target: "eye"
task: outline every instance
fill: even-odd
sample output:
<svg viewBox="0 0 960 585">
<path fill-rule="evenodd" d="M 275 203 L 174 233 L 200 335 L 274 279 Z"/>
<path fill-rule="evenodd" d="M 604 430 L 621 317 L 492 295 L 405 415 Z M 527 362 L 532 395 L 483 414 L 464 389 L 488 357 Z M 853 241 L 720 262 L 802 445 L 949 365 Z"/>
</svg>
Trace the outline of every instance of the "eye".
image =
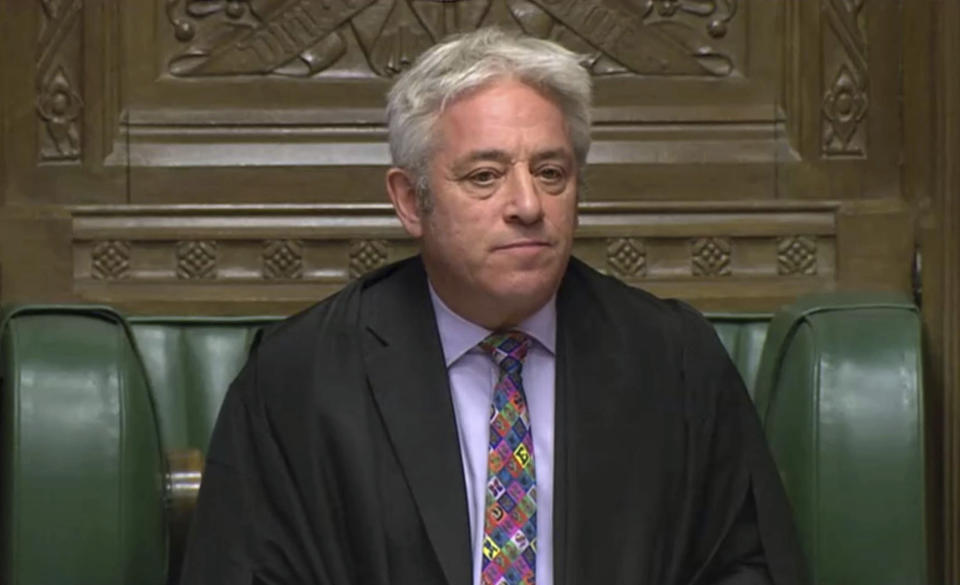
<svg viewBox="0 0 960 585">
<path fill-rule="evenodd" d="M 480 187 L 487 187 L 491 186 L 499 179 L 500 175 L 498 172 L 492 169 L 480 169 L 471 173 L 467 177 L 468 181 L 475 186 Z"/>
<path fill-rule="evenodd" d="M 555 190 L 559 190 L 563 188 L 567 181 L 567 172 L 563 168 L 555 166 L 545 166 L 537 171 L 537 176 L 540 182 L 548 188 Z"/>
<path fill-rule="evenodd" d="M 539 172 L 540 177 L 546 181 L 554 182 L 563 180 L 565 173 L 561 169 L 553 167 L 548 167 L 540 170 L 540 174 Z"/>
</svg>

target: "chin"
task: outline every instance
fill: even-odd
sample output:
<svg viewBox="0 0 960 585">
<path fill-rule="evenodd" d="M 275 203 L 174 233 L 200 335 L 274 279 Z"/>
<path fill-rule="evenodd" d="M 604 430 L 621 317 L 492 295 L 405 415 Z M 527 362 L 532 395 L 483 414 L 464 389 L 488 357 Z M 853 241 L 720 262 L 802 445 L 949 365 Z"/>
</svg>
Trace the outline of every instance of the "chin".
<svg viewBox="0 0 960 585">
<path fill-rule="evenodd" d="M 557 290 L 560 278 L 560 274 L 526 274 L 522 272 L 510 276 L 508 282 L 501 281 L 499 286 L 493 288 L 495 297 L 516 306 L 525 305 L 529 303 L 537 304 L 534 310 L 547 301 Z"/>
</svg>

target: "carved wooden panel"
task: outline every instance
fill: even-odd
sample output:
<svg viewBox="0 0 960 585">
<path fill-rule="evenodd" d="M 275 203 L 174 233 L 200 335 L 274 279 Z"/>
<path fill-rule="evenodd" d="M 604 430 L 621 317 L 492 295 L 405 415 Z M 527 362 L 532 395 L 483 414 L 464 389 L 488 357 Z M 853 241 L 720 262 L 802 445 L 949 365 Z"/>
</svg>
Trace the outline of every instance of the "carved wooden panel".
<svg viewBox="0 0 960 585">
<path fill-rule="evenodd" d="M 283 308 L 305 305 L 342 287 L 346 282 L 387 263 L 413 254 L 417 251 L 386 204 L 359 207 L 303 205 L 288 206 L 106 207 L 74 207 L 72 226 L 73 272 L 70 283 L 78 296 L 133 307 L 166 307 L 172 290 L 177 290 L 175 303 L 216 303 L 220 312 L 238 303 L 269 298 L 269 305 Z M 830 202 L 807 204 L 621 204 L 583 203 L 574 253 L 603 272 L 659 294 L 693 299 L 705 307 L 771 308 L 802 293 L 846 287 L 873 278 L 873 286 L 898 289 L 909 277 L 909 271 L 897 267 L 910 252 L 910 236 L 892 239 L 884 250 L 861 250 L 858 241 L 864 228 L 863 214 L 895 222 L 902 221 L 905 210 L 898 206 L 864 206 Z M 878 275 L 867 276 L 861 269 L 883 257 L 892 258 Z"/>
<path fill-rule="evenodd" d="M 38 135 L 38 162 L 78 162 L 82 152 L 83 115 L 84 103 L 80 94 L 83 77 L 83 0 L 40 0 L 36 71 L 36 103 Z"/>
<path fill-rule="evenodd" d="M 822 134 L 822 152 L 825 157 L 849 156 L 862 157 L 866 156 L 867 136 L 863 123 L 869 108 L 867 85 L 869 78 L 867 59 L 868 42 L 864 6 L 864 0 L 823 0 L 823 13 L 826 26 L 822 36 L 824 62 L 822 66 L 822 82 L 824 89 L 822 112 L 823 127 Z"/>
<path fill-rule="evenodd" d="M 303 240 L 292 239 L 265 240 L 261 257 L 262 263 L 262 274 L 265 279 L 303 279 Z"/>
<path fill-rule="evenodd" d="M 744 57 L 728 37 L 731 26 L 744 19 L 738 12 L 740 0 L 650 0 L 632 3 L 594 2 L 578 0 L 414 0 L 405 3 L 388 0 L 298 0 L 282 2 L 247 0 L 166 0 L 167 33 L 179 42 L 165 57 L 168 72 L 177 77 L 255 75 L 265 74 L 298 77 L 345 74 L 390 77 L 405 69 L 424 49 L 450 34 L 489 25 L 522 29 L 526 34 L 558 40 L 584 52 L 590 71 L 597 75 L 633 74 L 730 76 Z"/>
<path fill-rule="evenodd" d="M 805 275 L 813 275 L 817 273 L 818 268 L 816 235 L 799 235 L 779 238 L 777 244 L 778 273 L 782 275 L 800 274 Z"/>
<path fill-rule="evenodd" d="M 383 129 L 383 97 L 391 79 L 432 43 L 449 34 L 491 24 L 558 41 L 579 52 L 597 80 L 598 143 L 590 160 L 617 170 L 656 159 L 651 170 L 661 183 L 686 176 L 689 164 L 715 163 L 715 184 L 735 180 L 726 168 L 736 161 L 765 183 L 716 193 L 719 198 L 769 197 L 778 146 L 772 128 L 778 82 L 776 53 L 769 51 L 778 17 L 777 3 L 736 0 L 647 0 L 632 2 L 605 0 L 288 0 L 164 0 L 159 8 L 132 7 L 124 12 L 124 44 L 133 64 L 122 78 L 129 95 L 110 161 L 129 165 L 129 200 L 139 203 L 246 202 L 382 202 L 382 182 L 371 181 L 371 168 L 379 169 L 389 162 Z M 638 194 L 615 189 L 603 197 L 634 200 Z M 698 187 L 679 190 L 683 198 L 699 199 Z M 653 193 L 642 198 L 672 198 L 673 194 Z M 155 40 L 139 33 L 153 26 Z M 320 194 L 308 185 L 325 185 Z"/>
<path fill-rule="evenodd" d="M 101 240 L 93 243 L 90 253 L 89 274 L 91 278 L 98 280 L 120 280 L 129 277 L 130 257 L 130 247 L 129 242 L 122 240 Z"/>
<path fill-rule="evenodd" d="M 491 24 L 558 41 L 580 53 L 596 80 L 596 145 L 591 155 L 599 200 L 678 199 L 853 198 L 896 195 L 899 134 L 896 63 L 899 45 L 896 2 L 856 0 L 453 0 L 154 0 L 127 4 L 116 0 L 38 0 L 31 4 L 5 0 L 4 66 L 10 78 L 34 80 L 30 92 L 14 83 L 4 92 L 14 111 L 35 110 L 32 124 L 18 116 L 10 118 L 5 168 L 10 177 L 6 192 L 11 201 L 137 203 L 382 201 L 382 186 L 368 178 L 388 162 L 381 108 L 389 81 L 427 47 L 448 34 Z M 71 162 L 80 169 L 48 168 L 50 162 Z M 18 56 L 35 52 L 34 62 Z"/>
<path fill-rule="evenodd" d="M 130 302 L 137 299 L 282 298 L 296 304 L 334 290 L 350 279 L 415 250 L 384 206 L 383 172 L 389 161 L 382 106 L 390 81 L 419 54 L 445 35 L 491 24 L 559 42 L 581 54 L 595 81 L 595 126 L 577 252 L 603 271 L 655 291 L 719 305 L 786 299 L 800 292 L 861 284 L 907 289 L 909 213 L 877 213 L 857 202 L 877 200 L 882 208 L 899 209 L 900 122 L 896 63 L 900 48 L 897 3 L 875 0 L 148 0 L 139 3 L 112 0 L 0 0 L 3 78 L 2 215 L 59 227 L 67 216 L 72 229 L 64 235 L 51 228 L 33 255 L 70 267 L 44 287 L 68 298 Z M 30 263 L 6 251 L 0 289 L 23 293 Z M 890 241 L 884 231 L 892 226 L 902 235 Z M 0 234 L 7 251 L 17 243 Z M 806 222 L 814 209 L 820 222 Z"/>
</svg>

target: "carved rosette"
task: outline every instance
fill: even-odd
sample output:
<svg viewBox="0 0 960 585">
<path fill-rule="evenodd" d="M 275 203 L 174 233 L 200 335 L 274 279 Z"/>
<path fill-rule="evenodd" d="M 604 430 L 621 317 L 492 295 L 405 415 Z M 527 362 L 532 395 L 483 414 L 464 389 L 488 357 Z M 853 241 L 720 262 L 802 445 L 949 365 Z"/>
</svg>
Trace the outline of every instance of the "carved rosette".
<svg viewBox="0 0 960 585">
<path fill-rule="evenodd" d="M 778 270 L 779 275 L 815 275 L 817 271 L 817 245 L 815 236 L 794 236 L 779 238 L 777 250 Z"/>
<path fill-rule="evenodd" d="M 824 157 L 865 157 L 867 144 L 865 120 L 869 110 L 867 53 L 867 40 L 863 0 L 823 0 L 824 30 L 822 34 L 823 51 L 824 55 L 822 69 L 824 91 L 821 106 L 822 128 L 821 150 Z"/>
<path fill-rule="evenodd" d="M 388 241 L 380 239 L 365 239 L 352 242 L 349 253 L 349 274 L 351 278 L 357 278 L 372 270 L 385 264 L 388 257 Z"/>
<path fill-rule="evenodd" d="M 262 273 L 264 278 L 269 280 L 280 279 L 300 279 L 303 275 L 303 243 L 299 240 L 269 240 L 264 243 L 262 258 Z"/>
<path fill-rule="evenodd" d="M 730 238 L 714 237 L 705 237 L 693 240 L 691 244 L 691 267 L 693 276 L 731 276 L 731 242 Z"/>
<path fill-rule="evenodd" d="M 78 162 L 82 152 L 83 115 L 84 103 L 78 90 L 82 82 L 82 51 L 83 25 L 81 0 L 42 0 L 39 4 L 40 22 L 38 42 L 38 58 L 36 66 L 36 108 L 38 119 L 38 159 L 42 162 Z"/>
<path fill-rule="evenodd" d="M 216 278 L 217 250 L 217 242 L 210 240 L 179 241 L 176 246 L 177 274 L 178 279 L 211 279 Z"/>
<path fill-rule="evenodd" d="M 586 57 L 585 64 L 595 75 L 615 74 L 729 76 L 736 68 L 736 58 L 727 37 L 730 27 L 744 11 L 739 0 L 645 0 L 615 3 L 596 0 L 295 0 L 272 2 L 257 0 L 166 0 L 166 13 L 174 36 L 182 47 L 169 59 L 169 71 L 177 76 L 269 74 L 308 77 L 341 66 L 356 68 L 358 63 L 366 63 L 366 69 L 352 70 L 347 74 L 390 77 L 404 70 L 425 50 L 448 35 L 473 30 L 484 25 L 498 25 L 509 30 L 519 28 L 532 36 L 554 39 Z"/>
<path fill-rule="evenodd" d="M 631 279 L 645 276 L 646 270 L 646 253 L 643 240 L 639 238 L 622 237 L 607 239 L 606 258 L 607 272 L 622 279 Z"/>
<path fill-rule="evenodd" d="M 130 268 L 130 243 L 120 240 L 108 240 L 95 243 L 91 254 L 91 273 L 93 278 L 99 280 L 115 280 L 128 278 Z"/>
<path fill-rule="evenodd" d="M 863 155 L 863 146 L 854 140 L 855 135 L 868 110 L 868 98 L 862 81 L 856 79 L 850 68 L 843 64 L 831 86 L 825 94 L 823 103 L 824 127 L 824 151 L 828 154 Z"/>
</svg>

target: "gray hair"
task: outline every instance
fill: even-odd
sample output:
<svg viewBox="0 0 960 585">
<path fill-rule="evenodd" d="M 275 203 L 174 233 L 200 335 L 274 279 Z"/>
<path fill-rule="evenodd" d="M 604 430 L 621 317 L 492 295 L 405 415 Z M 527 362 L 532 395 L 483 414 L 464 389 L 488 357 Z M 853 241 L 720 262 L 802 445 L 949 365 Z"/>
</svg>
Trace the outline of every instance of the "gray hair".
<svg viewBox="0 0 960 585">
<path fill-rule="evenodd" d="M 426 167 L 433 148 L 433 127 L 439 115 L 448 104 L 468 92 L 500 78 L 515 78 L 543 92 L 554 101 L 562 111 L 578 165 L 583 168 L 590 145 L 591 78 L 586 69 L 580 65 L 578 55 L 550 41 L 509 33 L 492 26 L 454 37 L 431 48 L 419 57 L 410 69 L 400 76 L 388 94 L 387 115 L 390 151 L 394 165 L 408 170 L 414 175 L 422 207 L 429 209 Z"/>
</svg>

